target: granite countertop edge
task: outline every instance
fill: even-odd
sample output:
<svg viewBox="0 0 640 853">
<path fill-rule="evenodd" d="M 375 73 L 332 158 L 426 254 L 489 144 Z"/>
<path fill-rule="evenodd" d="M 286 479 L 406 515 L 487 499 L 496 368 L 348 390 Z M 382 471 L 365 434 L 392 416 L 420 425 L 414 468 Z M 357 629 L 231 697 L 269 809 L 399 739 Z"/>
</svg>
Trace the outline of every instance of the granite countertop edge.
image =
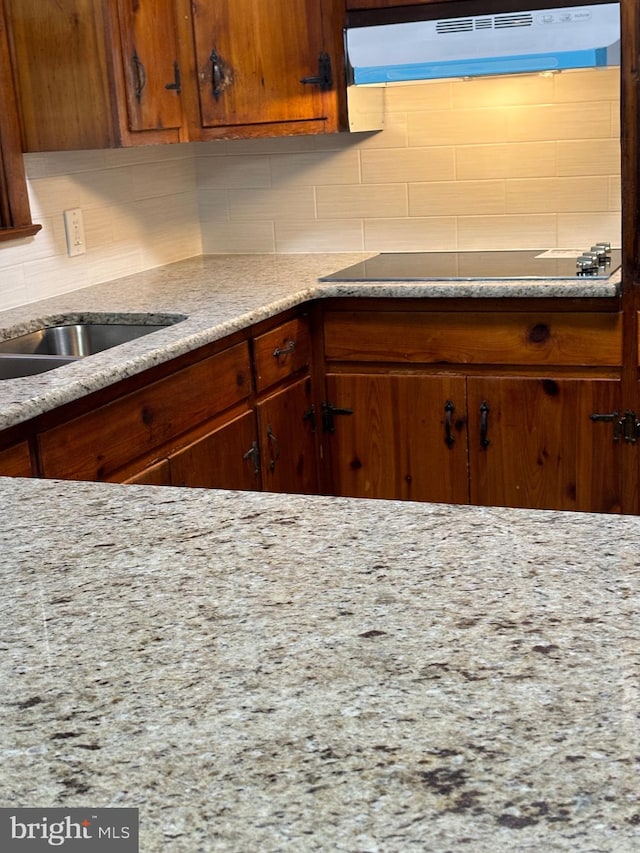
<svg viewBox="0 0 640 853">
<path fill-rule="evenodd" d="M 373 253 L 322 253 L 291 255 L 201 255 L 0 312 L 0 341 L 64 320 L 117 322 L 135 317 L 142 323 L 164 322 L 177 317 L 186 318 L 158 332 L 42 374 L 0 381 L 0 429 L 9 428 L 212 342 L 309 301 L 328 297 L 393 298 L 612 298 L 619 294 L 620 274 L 616 272 L 606 281 L 565 280 L 560 281 L 380 282 L 321 282 L 317 279 L 351 263 L 368 258 Z"/>
</svg>

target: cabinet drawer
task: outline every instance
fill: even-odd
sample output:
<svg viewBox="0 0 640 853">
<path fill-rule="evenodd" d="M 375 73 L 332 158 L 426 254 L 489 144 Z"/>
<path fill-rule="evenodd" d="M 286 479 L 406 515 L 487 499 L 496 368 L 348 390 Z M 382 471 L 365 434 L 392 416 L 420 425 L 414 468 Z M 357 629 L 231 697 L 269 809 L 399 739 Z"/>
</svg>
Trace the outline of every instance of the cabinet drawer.
<svg viewBox="0 0 640 853">
<path fill-rule="evenodd" d="M 620 366 L 622 358 L 622 315 L 618 313 L 487 313 L 439 312 L 430 313 L 386 312 L 328 312 L 325 317 L 324 330 L 326 359 L 336 361 L 513 365 L 520 364 L 595 366 Z"/>
<path fill-rule="evenodd" d="M 44 432 L 38 436 L 43 476 L 50 478 L 104 480 L 126 464 L 148 453 L 249 396 L 251 389 L 250 365 L 248 344 L 244 342 L 188 367 L 73 420 Z"/>
<path fill-rule="evenodd" d="M 0 476 L 25 477 L 32 477 L 31 461 L 28 443 L 24 441 L 0 451 Z"/>
<path fill-rule="evenodd" d="M 254 338 L 254 359 L 256 375 L 256 388 L 258 392 L 286 378 L 298 370 L 309 365 L 311 350 L 309 323 L 307 318 L 296 318 Z"/>
</svg>

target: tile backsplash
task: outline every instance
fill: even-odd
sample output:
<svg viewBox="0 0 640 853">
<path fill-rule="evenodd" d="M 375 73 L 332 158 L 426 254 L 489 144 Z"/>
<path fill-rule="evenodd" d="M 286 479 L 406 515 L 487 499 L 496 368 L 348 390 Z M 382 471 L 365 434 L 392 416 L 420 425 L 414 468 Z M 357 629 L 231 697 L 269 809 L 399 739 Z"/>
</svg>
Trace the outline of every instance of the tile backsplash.
<svg viewBox="0 0 640 853">
<path fill-rule="evenodd" d="M 552 75 L 418 84 L 385 89 L 385 129 L 379 132 L 228 141 L 110 151 L 52 153 L 25 155 L 34 221 L 44 224 L 36 238 L 0 245 L 0 310 L 200 253 L 439 250 L 489 248 L 585 247 L 593 238 L 620 242 L 619 70 L 600 69 Z M 81 206 L 85 218 L 87 253 L 71 259 L 66 254 L 62 210 Z"/>
</svg>

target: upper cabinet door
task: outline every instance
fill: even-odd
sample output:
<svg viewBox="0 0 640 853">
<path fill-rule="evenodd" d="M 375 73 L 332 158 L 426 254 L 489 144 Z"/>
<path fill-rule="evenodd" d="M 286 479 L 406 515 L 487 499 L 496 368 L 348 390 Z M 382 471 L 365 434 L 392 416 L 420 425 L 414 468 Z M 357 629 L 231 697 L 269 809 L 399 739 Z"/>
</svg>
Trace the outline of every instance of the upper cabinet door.
<svg viewBox="0 0 640 853">
<path fill-rule="evenodd" d="M 178 43 L 174 0 L 118 0 L 123 65 L 126 84 L 127 111 L 130 130 L 134 132 L 167 128 L 180 128 L 182 123 L 181 95 L 181 76 L 178 61 Z"/>
<path fill-rule="evenodd" d="M 196 0 L 193 4 L 193 24 L 201 122 L 203 127 L 246 125 L 265 123 L 307 121 L 325 117 L 323 92 L 319 84 L 300 82 L 305 78 L 319 76 L 319 58 L 323 51 L 322 4 L 315 0 L 273 0 L 267 3 L 250 0 L 219 0 L 215 2 Z"/>
</svg>

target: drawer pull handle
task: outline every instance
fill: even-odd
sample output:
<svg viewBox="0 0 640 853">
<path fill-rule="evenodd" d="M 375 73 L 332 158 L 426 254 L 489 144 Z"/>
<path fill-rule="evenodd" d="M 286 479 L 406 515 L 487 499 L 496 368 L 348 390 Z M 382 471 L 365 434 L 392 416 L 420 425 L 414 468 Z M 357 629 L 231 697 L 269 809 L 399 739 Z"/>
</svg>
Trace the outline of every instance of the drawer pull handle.
<svg viewBox="0 0 640 853">
<path fill-rule="evenodd" d="M 296 345 L 294 340 L 289 340 L 285 347 L 280 348 L 276 348 L 273 353 L 273 357 L 277 360 L 282 356 L 285 356 L 289 354 L 294 352 Z"/>
<path fill-rule="evenodd" d="M 145 67 L 136 52 L 135 49 L 132 58 L 133 74 L 135 83 L 134 86 L 134 94 L 139 105 L 141 103 L 142 93 L 145 87 L 147 80 Z"/>
<path fill-rule="evenodd" d="M 480 407 L 480 443 L 481 447 L 486 448 L 490 445 L 490 441 L 488 438 L 488 416 L 490 409 L 487 402 L 483 401 Z"/>
</svg>

